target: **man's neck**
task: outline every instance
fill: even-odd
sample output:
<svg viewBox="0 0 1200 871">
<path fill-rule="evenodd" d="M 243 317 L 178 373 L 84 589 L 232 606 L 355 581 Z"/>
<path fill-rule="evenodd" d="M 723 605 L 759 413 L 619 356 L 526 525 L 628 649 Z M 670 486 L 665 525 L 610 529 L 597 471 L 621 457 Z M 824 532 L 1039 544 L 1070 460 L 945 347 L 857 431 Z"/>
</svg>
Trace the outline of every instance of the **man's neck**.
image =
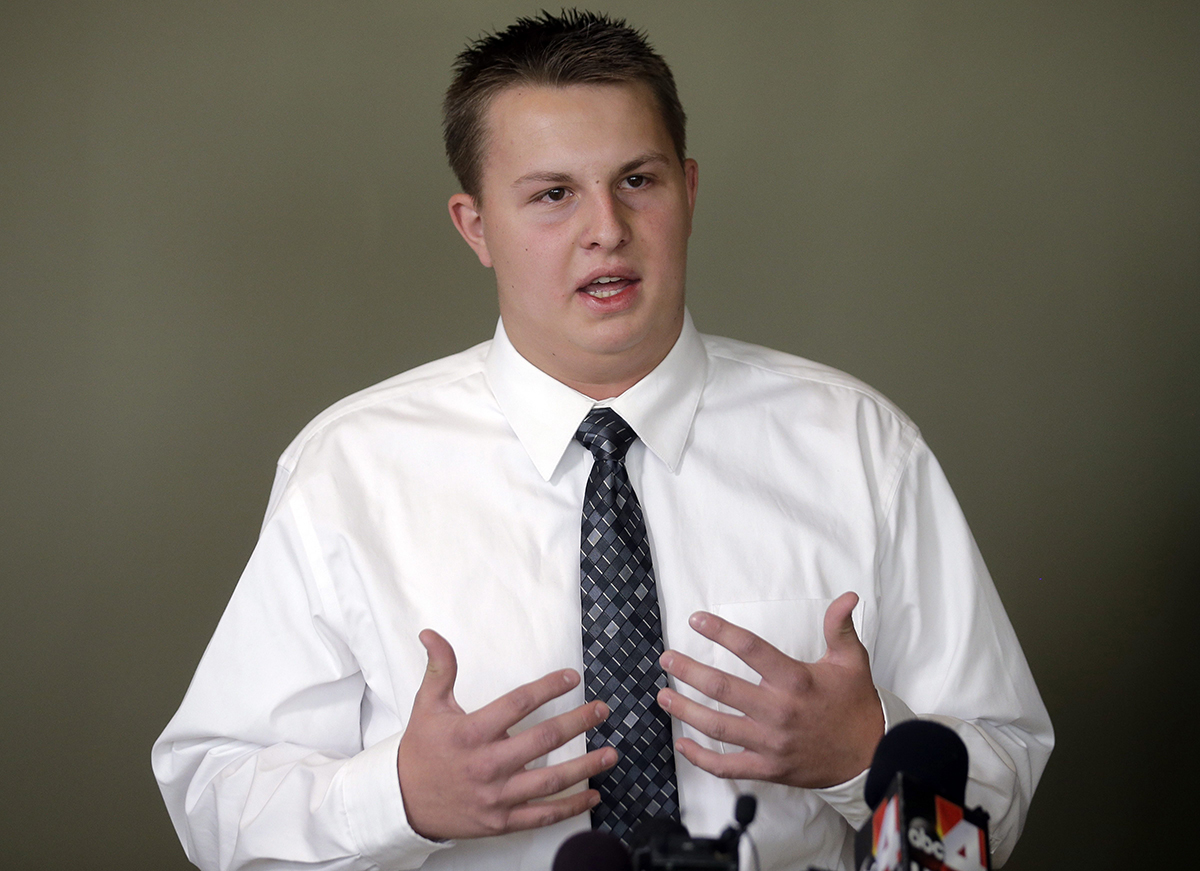
<svg viewBox="0 0 1200 871">
<path fill-rule="evenodd" d="M 573 367 L 570 371 L 565 367 L 553 365 L 557 360 L 544 361 L 533 355 L 525 354 L 518 346 L 517 351 L 533 365 L 551 377 L 576 391 L 597 401 L 601 401 L 617 397 L 647 376 L 664 360 L 670 350 L 632 365 L 628 359 L 618 361 L 600 360 L 593 365 Z"/>
<path fill-rule="evenodd" d="M 505 328 L 509 340 L 520 355 L 539 370 L 576 391 L 597 401 L 601 401 L 617 397 L 651 373 L 669 354 L 682 332 L 685 316 L 681 310 L 674 338 L 667 344 L 639 354 L 636 349 L 627 349 L 609 354 L 580 352 L 571 359 L 567 359 L 534 343 L 526 342 L 522 336 L 515 336 Z"/>
</svg>

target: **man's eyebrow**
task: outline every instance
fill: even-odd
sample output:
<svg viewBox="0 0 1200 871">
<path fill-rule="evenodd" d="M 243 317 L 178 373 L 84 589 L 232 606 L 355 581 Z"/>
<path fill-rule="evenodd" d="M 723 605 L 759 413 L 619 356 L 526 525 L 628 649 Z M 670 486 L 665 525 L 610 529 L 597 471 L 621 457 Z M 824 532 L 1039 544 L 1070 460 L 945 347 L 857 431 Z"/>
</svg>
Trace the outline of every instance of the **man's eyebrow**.
<svg viewBox="0 0 1200 871">
<path fill-rule="evenodd" d="M 568 173 L 548 171 L 538 171 L 524 175 L 517 179 L 512 183 L 512 187 L 518 187 L 531 182 L 551 184 L 567 184 L 573 181 L 573 177 Z"/>
<path fill-rule="evenodd" d="M 666 164 L 670 162 L 669 158 L 665 154 L 655 151 L 651 151 L 642 154 L 623 165 L 618 171 L 618 175 L 624 175 L 629 173 L 648 164 Z"/>
<path fill-rule="evenodd" d="M 562 185 L 574 183 L 574 176 L 568 173 L 555 171 L 536 171 L 524 175 L 514 181 L 511 187 L 518 187 L 533 182 L 545 184 Z M 664 153 L 656 151 L 650 151 L 637 156 L 624 164 L 616 171 L 619 177 L 630 173 L 649 164 L 666 164 L 671 161 Z"/>
</svg>

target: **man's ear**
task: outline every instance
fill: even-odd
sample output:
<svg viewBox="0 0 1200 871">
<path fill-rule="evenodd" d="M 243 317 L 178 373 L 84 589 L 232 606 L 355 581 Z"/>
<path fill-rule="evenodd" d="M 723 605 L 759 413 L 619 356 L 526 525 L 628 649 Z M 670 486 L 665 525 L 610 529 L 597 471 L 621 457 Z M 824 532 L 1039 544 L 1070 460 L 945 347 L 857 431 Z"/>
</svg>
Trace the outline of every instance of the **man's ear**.
<svg viewBox="0 0 1200 871">
<path fill-rule="evenodd" d="M 482 216 L 474 198 L 464 193 L 457 193 L 450 198 L 448 205 L 451 218 L 455 227 L 470 247 L 474 250 L 482 265 L 489 268 L 493 266 L 487 247 Z"/>
</svg>

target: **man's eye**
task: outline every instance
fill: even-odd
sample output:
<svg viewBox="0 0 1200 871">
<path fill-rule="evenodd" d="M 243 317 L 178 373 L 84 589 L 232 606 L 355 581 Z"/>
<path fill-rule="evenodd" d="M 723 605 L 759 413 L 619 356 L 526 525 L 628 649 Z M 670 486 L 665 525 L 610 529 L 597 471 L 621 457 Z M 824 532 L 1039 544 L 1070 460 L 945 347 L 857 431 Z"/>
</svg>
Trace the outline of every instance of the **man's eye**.
<svg viewBox="0 0 1200 871">
<path fill-rule="evenodd" d="M 648 181 L 645 176 L 637 175 L 627 177 L 626 182 L 628 187 L 636 189 L 645 185 Z"/>
<path fill-rule="evenodd" d="M 564 188 L 555 188 L 544 192 L 543 198 L 551 202 L 561 202 L 567 195 L 567 190 Z"/>
</svg>

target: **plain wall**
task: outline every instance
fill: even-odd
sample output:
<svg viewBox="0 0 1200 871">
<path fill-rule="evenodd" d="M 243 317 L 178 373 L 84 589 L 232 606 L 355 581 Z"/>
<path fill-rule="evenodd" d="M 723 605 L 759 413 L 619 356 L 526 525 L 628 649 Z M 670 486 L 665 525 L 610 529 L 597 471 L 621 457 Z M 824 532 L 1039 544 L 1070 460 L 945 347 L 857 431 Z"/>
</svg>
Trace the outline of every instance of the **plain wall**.
<svg viewBox="0 0 1200 871">
<path fill-rule="evenodd" d="M 690 121 L 690 153 L 700 161 L 699 203 L 689 265 L 689 304 L 700 330 L 758 342 L 841 367 L 884 391 L 919 423 L 960 497 L 1054 719 L 1059 739 L 1010 868 L 1120 867 L 1181 857 L 1197 756 L 1185 705 L 1195 691 L 1200 446 L 1200 5 L 1193 2 L 617 2 L 606 7 L 644 27 L 674 68 Z M 394 373 L 490 337 L 497 314 L 492 280 L 453 231 L 444 204 L 455 188 L 440 149 L 439 106 L 453 56 L 467 40 L 538 5 L 485 1 L 183 3 L 2 2 L 0 23 L 0 568 L 5 604 L 0 610 L 0 863 L 10 867 L 167 869 L 187 867 L 149 770 L 149 746 L 175 709 L 255 540 L 278 455 L 307 420 L 337 398 Z"/>
</svg>

